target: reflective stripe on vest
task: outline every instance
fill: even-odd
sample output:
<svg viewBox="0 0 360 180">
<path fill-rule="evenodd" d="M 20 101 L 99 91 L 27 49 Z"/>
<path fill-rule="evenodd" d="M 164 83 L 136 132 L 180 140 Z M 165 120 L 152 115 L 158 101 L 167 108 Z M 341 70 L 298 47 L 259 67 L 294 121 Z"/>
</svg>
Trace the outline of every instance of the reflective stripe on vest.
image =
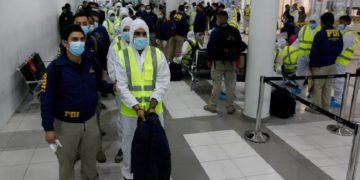
<svg viewBox="0 0 360 180">
<path fill-rule="evenodd" d="M 279 56 L 280 52 L 280 48 L 277 48 L 274 54 L 274 62 L 273 67 L 274 73 L 276 70 L 276 68 L 277 60 Z"/>
<path fill-rule="evenodd" d="M 297 65 L 298 49 L 294 48 L 290 46 L 286 46 L 284 49 L 283 55 L 284 71 L 286 73 L 295 73 L 297 69 Z"/>
<path fill-rule="evenodd" d="M 118 54 L 122 65 L 126 70 L 128 82 L 128 87 L 131 93 L 136 99 L 139 103 L 140 107 L 145 110 L 149 109 L 149 105 L 154 88 L 155 90 L 157 72 L 160 62 L 161 55 L 159 50 L 153 47 L 150 47 L 147 52 L 143 66 L 143 70 L 144 71 L 140 72 L 138 64 L 135 58 L 134 50 L 132 48 L 128 48 L 121 50 Z M 131 117 L 137 117 L 137 113 L 135 111 L 132 107 L 127 107 L 122 101 L 121 106 L 121 114 Z M 162 102 L 159 102 L 155 110 L 158 114 L 163 112 L 162 106 Z"/>
<path fill-rule="evenodd" d="M 355 37 L 355 41 L 354 39 L 355 44 L 351 46 L 350 46 L 343 50 L 339 56 L 337 57 L 336 62 L 341 65 L 346 66 L 348 65 L 353 58 L 357 43 L 359 42 L 359 38 L 356 31 L 348 30 L 349 31 L 345 31 L 342 33 L 343 35 L 344 36 L 349 33 L 352 33 Z"/>
<path fill-rule="evenodd" d="M 313 30 L 313 34 L 311 36 L 310 30 L 310 26 L 308 25 L 303 27 L 305 28 L 304 29 L 301 36 L 302 38 L 300 39 L 299 44 L 300 55 L 305 56 L 309 56 L 312 46 L 313 41 L 316 34 L 318 32 L 322 29 L 321 28 L 320 26 L 317 26 L 317 28 Z"/>
<path fill-rule="evenodd" d="M 108 19 L 106 20 L 108 33 L 111 35 L 114 35 L 114 30 L 112 22 Z"/>
<path fill-rule="evenodd" d="M 124 46 L 122 39 L 121 40 L 121 36 L 117 36 L 115 39 L 115 43 L 116 42 L 114 46 L 115 52 L 117 53 L 124 48 L 125 48 L 125 44 Z"/>
</svg>

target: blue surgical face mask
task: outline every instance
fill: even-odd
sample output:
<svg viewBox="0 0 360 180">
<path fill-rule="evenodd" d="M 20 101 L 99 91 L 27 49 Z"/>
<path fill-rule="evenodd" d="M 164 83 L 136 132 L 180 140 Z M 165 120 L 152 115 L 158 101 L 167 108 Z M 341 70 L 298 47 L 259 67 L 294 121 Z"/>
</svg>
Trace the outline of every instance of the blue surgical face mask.
<svg viewBox="0 0 360 180">
<path fill-rule="evenodd" d="M 312 30 L 315 30 L 313 29 L 317 28 L 317 24 L 313 23 L 310 23 L 309 25 Z"/>
<path fill-rule="evenodd" d="M 339 30 L 343 31 L 345 29 L 345 25 L 343 24 L 339 24 L 338 27 Z"/>
<path fill-rule="evenodd" d="M 148 45 L 149 43 L 147 38 L 145 37 L 137 37 L 139 38 L 134 38 L 134 48 L 140 51 L 145 49 Z"/>
<path fill-rule="evenodd" d="M 94 29 L 97 29 L 99 25 L 98 22 L 95 21 L 94 24 Z"/>
<path fill-rule="evenodd" d="M 86 36 L 90 31 L 90 30 L 89 26 L 81 26 L 81 27 L 85 34 Z"/>
<path fill-rule="evenodd" d="M 95 29 L 94 25 L 90 25 L 89 29 L 91 33 L 92 32 L 95 30 Z"/>
<path fill-rule="evenodd" d="M 85 50 L 85 42 L 79 41 L 75 41 L 77 42 L 71 42 L 69 43 L 70 47 L 68 48 L 72 55 L 73 54 L 75 56 L 81 56 L 82 54 Z"/>
<path fill-rule="evenodd" d="M 130 40 L 130 33 L 128 32 L 122 32 L 122 39 L 127 42 L 131 41 Z"/>
</svg>

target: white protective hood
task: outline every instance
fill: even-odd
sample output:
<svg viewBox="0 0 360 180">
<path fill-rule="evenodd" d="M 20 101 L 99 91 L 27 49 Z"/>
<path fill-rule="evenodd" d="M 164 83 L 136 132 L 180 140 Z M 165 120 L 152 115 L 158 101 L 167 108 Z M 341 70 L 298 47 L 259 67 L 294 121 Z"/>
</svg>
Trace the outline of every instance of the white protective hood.
<svg viewBox="0 0 360 180">
<path fill-rule="evenodd" d="M 310 16 L 308 21 L 314 20 L 318 26 L 319 24 L 320 26 L 320 17 L 318 15 L 314 14 Z"/>
<path fill-rule="evenodd" d="M 120 13 L 119 16 L 121 20 L 124 16 L 129 17 L 129 12 L 128 8 L 126 8 L 122 7 L 121 9 L 120 7 Z"/>
<path fill-rule="evenodd" d="M 130 29 L 133 22 L 133 19 L 129 17 L 124 18 L 121 22 L 120 31 L 122 34 L 124 29 L 127 25 L 128 27 L 129 25 Z"/>
<path fill-rule="evenodd" d="M 136 19 L 136 21 L 135 19 L 131 25 L 130 30 L 130 46 L 133 46 L 133 43 L 134 33 L 136 30 L 141 28 L 145 30 L 146 32 L 148 41 L 150 42 L 149 28 L 148 27 L 146 23 L 141 19 Z"/>
<path fill-rule="evenodd" d="M 195 38 L 195 33 L 193 31 L 189 31 L 187 35 L 187 39 L 190 40 L 196 39 Z"/>
</svg>

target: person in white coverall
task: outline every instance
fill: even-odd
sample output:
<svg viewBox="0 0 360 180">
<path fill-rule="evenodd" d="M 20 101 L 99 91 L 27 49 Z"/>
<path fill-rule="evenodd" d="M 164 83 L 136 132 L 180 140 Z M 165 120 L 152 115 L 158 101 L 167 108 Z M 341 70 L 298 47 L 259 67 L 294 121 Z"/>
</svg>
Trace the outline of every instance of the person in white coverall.
<svg viewBox="0 0 360 180">
<path fill-rule="evenodd" d="M 299 55 L 297 65 L 297 70 L 296 75 L 299 76 L 305 76 L 310 75 L 310 71 L 309 64 L 310 59 L 309 57 L 313 41 L 316 34 L 318 32 L 321 30 L 320 21 L 320 19 L 318 15 L 315 14 L 310 17 L 308 21 L 310 23 L 307 25 L 302 27 L 298 35 L 298 39 L 293 43 L 295 43 L 294 45 L 299 47 Z M 304 86 L 304 80 L 297 80 L 299 88 L 293 89 L 293 93 L 298 94 L 300 94 Z"/>
<path fill-rule="evenodd" d="M 130 28 L 133 21 L 131 18 L 127 17 L 123 19 L 121 24 L 120 31 L 121 34 L 116 37 L 111 44 L 109 48 L 108 56 L 107 57 L 108 61 L 107 62 L 108 74 L 111 81 L 115 83 L 116 81 L 115 64 L 117 54 L 119 51 L 128 47 L 130 39 Z M 121 149 L 122 132 L 120 114 L 118 114 L 118 120 L 117 122 L 118 136 L 120 140 L 120 148 L 117 153 L 115 157 L 115 161 L 116 163 L 120 163 L 122 161 L 123 157 L 123 153 Z M 117 96 L 115 100 L 116 102 L 117 107 L 120 107 L 120 98 L 117 93 Z"/>
<path fill-rule="evenodd" d="M 336 60 L 336 64 L 337 74 L 345 74 L 347 71 L 347 67 L 350 63 L 351 60 L 353 60 L 355 49 L 356 51 L 357 44 L 360 40 L 358 35 L 354 28 L 353 24 L 351 24 L 351 17 L 349 16 L 342 16 L 339 18 L 339 22 L 338 29 L 341 31 L 343 38 L 344 45 L 342 53 L 338 57 Z M 343 91 L 345 78 L 335 78 L 333 81 L 334 97 L 332 97 L 331 102 L 331 107 L 338 108 L 342 107 L 341 106 Z"/>
<path fill-rule="evenodd" d="M 121 115 L 123 136 L 122 143 L 122 148 L 124 152 L 124 157 L 122 169 L 122 174 L 125 180 L 134 178 L 131 172 L 131 147 L 133 138 L 137 125 L 137 119 L 145 120 L 144 112 L 156 112 L 159 116 L 162 125 L 164 124 L 162 104 L 165 94 L 170 85 L 170 70 L 166 59 L 163 53 L 157 48 L 149 46 L 149 29 L 145 22 L 141 19 L 137 19 L 131 24 L 130 31 L 130 44 L 128 48 L 124 49 L 118 53 L 115 60 L 116 64 L 115 70 L 116 74 L 116 86 L 119 91 L 121 102 L 121 106 L 120 111 Z"/>
</svg>

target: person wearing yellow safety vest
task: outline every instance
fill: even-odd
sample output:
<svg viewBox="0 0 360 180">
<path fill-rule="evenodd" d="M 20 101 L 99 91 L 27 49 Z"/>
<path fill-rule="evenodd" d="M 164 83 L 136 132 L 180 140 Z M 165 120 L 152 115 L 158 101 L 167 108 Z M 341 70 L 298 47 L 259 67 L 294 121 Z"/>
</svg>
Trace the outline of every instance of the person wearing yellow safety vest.
<svg viewBox="0 0 360 180">
<path fill-rule="evenodd" d="M 356 49 L 357 44 L 360 40 L 358 35 L 353 26 L 351 23 L 352 20 L 351 17 L 346 15 L 347 16 L 344 16 L 340 17 L 340 23 L 338 27 L 338 28 L 341 32 L 343 36 L 344 47 L 341 53 L 337 58 L 336 60 L 336 64 L 337 74 L 342 74 L 346 73 L 347 69 L 346 67 L 350 64 L 350 62 L 354 57 L 354 53 Z M 335 108 L 339 108 L 341 107 L 342 97 L 344 85 L 344 78 L 336 78 L 333 82 L 334 96 L 331 100 L 331 106 Z"/>
<path fill-rule="evenodd" d="M 110 46 L 109 51 L 107 57 L 108 61 L 107 62 L 108 73 L 109 77 L 112 82 L 116 82 L 116 74 L 115 70 L 116 66 L 116 61 L 118 61 L 117 54 L 119 52 L 123 49 L 127 48 L 129 44 L 130 38 L 130 28 L 133 21 L 130 17 L 125 17 L 122 21 L 120 29 L 121 31 L 121 35 L 119 35 L 115 38 Z M 117 124 L 118 136 L 120 144 L 121 144 L 122 140 L 122 125 L 120 115 L 120 111 L 119 111 Z M 123 159 L 123 153 L 121 147 L 120 147 L 116 155 L 115 156 L 115 163 L 120 163 Z M 115 100 L 117 107 L 120 107 L 121 103 L 120 97 L 117 92 L 117 96 Z"/>
<path fill-rule="evenodd" d="M 115 23 L 115 15 L 114 11 L 110 10 L 108 13 L 108 18 L 104 21 L 103 25 L 106 29 L 109 34 L 110 39 L 111 39 L 112 41 L 115 36 L 116 31 L 115 28 L 116 30 Z"/>
<path fill-rule="evenodd" d="M 299 76 L 305 76 L 310 74 L 309 61 L 310 61 L 309 57 L 313 42 L 315 36 L 321 29 L 320 23 L 320 19 L 318 15 L 314 14 L 309 19 L 309 24 L 305 26 L 302 27 L 298 35 L 298 38 L 295 43 L 298 44 L 299 50 L 299 55 L 297 69 L 296 75 Z M 300 94 L 304 86 L 304 80 L 297 80 L 299 88 L 293 90 L 293 93 L 298 94 Z"/>
<path fill-rule="evenodd" d="M 189 21 L 189 31 L 194 31 L 194 24 L 195 18 L 197 14 L 197 10 L 196 12 L 197 7 L 196 2 L 193 2 L 191 8 L 186 11 L 186 15 L 187 14 L 189 18 L 188 23 Z"/>
<path fill-rule="evenodd" d="M 244 10 L 244 24 L 243 33 L 246 34 L 247 30 L 248 28 L 249 30 L 249 26 L 251 11 L 251 9 L 249 4 L 247 4 Z"/>
<path fill-rule="evenodd" d="M 123 136 L 122 141 L 122 148 L 124 152 L 124 157 L 122 169 L 122 174 L 125 180 L 134 178 L 131 172 L 131 151 L 132 141 L 137 125 L 137 119 L 145 120 L 144 112 L 154 112 L 158 114 L 162 125 L 164 125 L 163 112 L 163 106 L 162 102 L 166 92 L 170 85 L 170 70 L 166 59 L 163 53 L 157 48 L 149 46 L 149 29 L 145 22 L 140 19 L 135 19 L 131 25 L 130 30 L 130 46 L 117 53 L 116 70 L 116 86 L 118 90 L 121 101 L 121 106 L 120 111 L 122 123 Z"/>
<path fill-rule="evenodd" d="M 202 47 L 199 41 L 195 38 L 195 34 L 193 31 L 189 31 L 187 35 L 187 40 L 183 43 L 180 57 L 177 58 L 178 62 L 179 61 L 187 67 L 189 67 L 191 64 L 193 58 L 197 49 L 202 49 Z"/>
<path fill-rule="evenodd" d="M 273 69 L 276 74 L 281 75 L 283 62 L 283 50 L 286 45 L 287 47 L 287 42 L 284 38 L 280 38 L 279 40 L 278 38 L 276 45 L 276 49 L 274 53 L 274 62 Z"/>
<path fill-rule="evenodd" d="M 297 69 L 297 59 L 299 54 L 299 50 L 295 47 L 291 45 L 287 45 L 289 46 L 285 46 L 283 50 L 282 59 L 283 64 L 282 67 L 283 74 L 288 76 L 296 73 Z"/>
</svg>

